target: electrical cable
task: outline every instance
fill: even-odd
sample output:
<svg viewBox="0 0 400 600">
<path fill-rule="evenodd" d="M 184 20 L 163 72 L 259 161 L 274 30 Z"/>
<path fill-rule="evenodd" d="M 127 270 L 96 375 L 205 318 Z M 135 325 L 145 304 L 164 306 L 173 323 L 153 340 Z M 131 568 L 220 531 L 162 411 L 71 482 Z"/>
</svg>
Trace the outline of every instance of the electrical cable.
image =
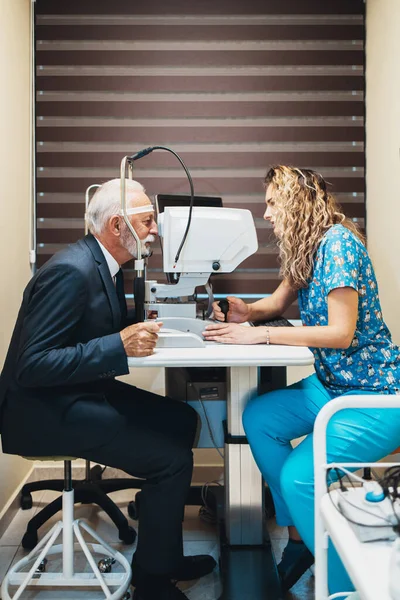
<svg viewBox="0 0 400 600">
<path fill-rule="evenodd" d="M 224 453 L 222 453 L 215 440 L 214 434 L 212 430 L 208 415 L 202 400 L 201 398 L 198 398 L 200 404 L 202 408 L 206 421 L 210 437 L 215 448 L 223 460 L 224 458 Z"/>
<path fill-rule="evenodd" d="M 395 502 L 399 500 L 400 496 L 399 492 L 400 478 L 400 466 L 393 466 L 386 469 L 382 478 L 378 479 L 378 481 L 382 488 L 385 496 L 389 498 L 393 512 L 397 521 L 397 526 L 394 527 L 395 531 L 400 535 L 400 517 L 395 507 Z"/>
<path fill-rule="evenodd" d="M 199 515 L 202 520 L 208 523 L 212 524 L 216 524 L 216 519 L 215 512 L 208 505 L 206 500 L 208 489 L 210 483 L 214 483 L 221 486 L 220 482 L 216 480 L 210 481 L 212 482 L 207 482 L 202 486 L 201 495 L 203 506 L 200 507 L 199 511 Z M 209 418 L 205 407 L 202 398 L 197 398 L 200 404 L 203 411 L 209 433 L 212 442 L 219 455 L 224 459 L 224 453 L 222 453 L 216 442 Z"/>
<path fill-rule="evenodd" d="M 175 265 L 176 266 L 180 256 L 181 251 L 185 243 L 189 230 L 191 222 L 192 217 L 192 213 L 194 201 L 194 188 L 192 178 L 187 167 L 181 157 L 174 151 L 168 147 L 159 145 L 155 146 L 152 146 L 141 150 L 136 153 L 128 158 L 129 162 L 133 162 L 149 154 L 155 150 L 165 150 L 173 154 L 178 160 L 181 164 L 187 176 L 189 182 L 191 199 L 190 198 L 189 212 L 188 219 L 185 231 L 181 242 L 174 259 Z"/>
<path fill-rule="evenodd" d="M 203 505 L 199 508 L 199 517 L 205 522 L 209 524 L 215 524 L 217 520 L 215 512 L 207 503 L 207 497 L 209 485 L 213 483 L 221 487 L 223 485 L 217 480 L 213 480 L 203 484 L 201 491 L 201 497 Z"/>
<path fill-rule="evenodd" d="M 393 466 L 386 469 L 383 476 L 379 481 L 380 484 L 385 494 L 386 495 L 390 496 L 395 500 L 400 498 L 399 490 L 400 482 L 400 466 Z M 392 491 L 389 489 L 392 488 Z"/>
</svg>

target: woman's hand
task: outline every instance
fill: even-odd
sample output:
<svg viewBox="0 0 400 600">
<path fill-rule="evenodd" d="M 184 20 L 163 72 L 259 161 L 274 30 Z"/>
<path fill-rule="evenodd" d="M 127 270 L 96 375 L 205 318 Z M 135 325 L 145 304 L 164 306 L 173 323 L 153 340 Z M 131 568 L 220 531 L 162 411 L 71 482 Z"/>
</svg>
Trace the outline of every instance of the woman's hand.
<svg viewBox="0 0 400 600">
<path fill-rule="evenodd" d="M 267 337 L 266 327 L 252 327 L 231 323 L 216 323 L 207 326 L 203 334 L 206 341 L 213 341 L 226 344 L 253 344 L 266 343 Z"/>
<path fill-rule="evenodd" d="M 250 318 L 250 314 L 251 310 L 249 305 L 239 298 L 235 297 L 229 297 L 228 295 L 227 299 L 229 303 L 229 310 L 227 316 L 227 321 L 233 323 L 242 323 L 248 321 Z M 221 310 L 217 301 L 212 304 L 213 308 L 214 318 L 219 321 L 224 321 L 225 317 Z"/>
</svg>

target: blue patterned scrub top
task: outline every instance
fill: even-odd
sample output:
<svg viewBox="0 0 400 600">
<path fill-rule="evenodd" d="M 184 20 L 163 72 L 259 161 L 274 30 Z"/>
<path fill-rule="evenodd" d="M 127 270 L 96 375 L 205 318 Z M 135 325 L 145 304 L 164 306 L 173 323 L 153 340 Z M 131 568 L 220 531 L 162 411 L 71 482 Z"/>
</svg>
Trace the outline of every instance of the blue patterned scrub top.
<svg viewBox="0 0 400 600">
<path fill-rule="evenodd" d="M 321 326 L 328 325 L 328 293 L 336 288 L 350 287 L 358 291 L 358 316 L 354 338 L 348 349 L 310 348 L 314 354 L 316 373 L 327 389 L 334 394 L 341 395 L 347 392 L 360 390 L 390 394 L 400 394 L 400 348 L 392 342 L 391 335 L 383 319 L 379 299 L 377 282 L 368 252 L 356 235 L 342 225 L 334 225 L 329 229 L 320 242 L 314 261 L 314 269 L 312 279 L 307 288 L 300 289 L 298 293 L 299 306 L 303 326 Z"/>
</svg>

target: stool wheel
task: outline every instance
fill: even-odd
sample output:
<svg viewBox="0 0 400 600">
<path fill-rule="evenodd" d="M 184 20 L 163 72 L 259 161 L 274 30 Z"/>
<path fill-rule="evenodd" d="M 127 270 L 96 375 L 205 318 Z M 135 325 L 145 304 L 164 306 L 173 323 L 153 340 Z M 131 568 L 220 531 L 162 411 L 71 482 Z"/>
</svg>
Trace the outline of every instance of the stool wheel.
<svg viewBox="0 0 400 600">
<path fill-rule="evenodd" d="M 36 570 L 36 573 L 44 573 L 46 570 L 47 565 L 48 561 L 47 558 L 44 558 L 39 564 Z"/>
<path fill-rule="evenodd" d="M 112 571 L 112 567 L 116 562 L 115 558 L 109 557 L 105 557 L 98 562 L 98 567 L 100 572 L 103 573 L 109 573 Z"/>
<path fill-rule="evenodd" d="M 90 477 L 92 481 L 98 481 L 102 480 L 103 469 L 104 468 L 99 465 L 96 465 L 90 469 Z"/>
<path fill-rule="evenodd" d="M 27 531 L 24 535 L 22 539 L 22 547 L 27 550 L 32 550 L 37 545 L 38 541 L 38 536 L 36 531 L 32 532 Z"/>
<path fill-rule="evenodd" d="M 136 539 L 137 534 L 135 530 L 132 527 L 128 526 L 127 528 L 119 529 L 119 539 L 123 542 L 128 545 L 133 544 Z"/>
<path fill-rule="evenodd" d="M 32 508 L 33 504 L 32 497 L 31 493 L 27 493 L 21 494 L 20 502 L 20 506 L 22 510 L 28 510 Z"/>
</svg>

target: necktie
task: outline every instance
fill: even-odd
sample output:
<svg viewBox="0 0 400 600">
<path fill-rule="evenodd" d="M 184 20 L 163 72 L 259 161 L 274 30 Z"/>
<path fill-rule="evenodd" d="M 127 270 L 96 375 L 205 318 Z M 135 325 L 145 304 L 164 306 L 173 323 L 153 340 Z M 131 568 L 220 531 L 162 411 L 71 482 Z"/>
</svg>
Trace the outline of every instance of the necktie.
<svg viewBox="0 0 400 600">
<path fill-rule="evenodd" d="M 116 274 L 115 279 L 116 291 L 120 308 L 121 316 L 121 321 L 124 322 L 127 316 L 127 308 L 125 295 L 124 282 L 123 273 L 121 268 Z"/>
</svg>

